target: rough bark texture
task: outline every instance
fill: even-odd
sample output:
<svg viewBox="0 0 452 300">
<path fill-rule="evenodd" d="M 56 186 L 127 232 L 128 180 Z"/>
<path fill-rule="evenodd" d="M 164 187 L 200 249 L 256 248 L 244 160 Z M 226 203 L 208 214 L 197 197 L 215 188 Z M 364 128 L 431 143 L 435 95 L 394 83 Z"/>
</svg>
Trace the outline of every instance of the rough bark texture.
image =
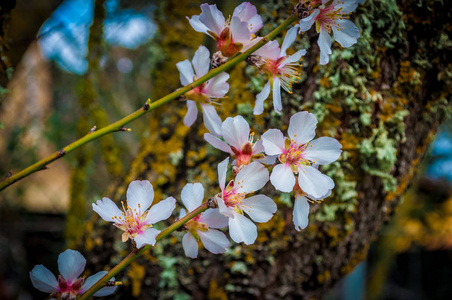
<svg viewBox="0 0 452 300">
<path fill-rule="evenodd" d="M 237 67 L 231 74 L 230 99 L 223 100 L 220 111 L 223 118 L 241 113 L 251 122 L 258 135 L 268 128 L 281 128 L 295 111 L 309 110 L 319 118 L 318 135 L 334 136 L 342 142 L 344 152 L 339 161 L 322 169 L 336 181 L 335 193 L 321 204 L 311 205 L 310 226 L 302 232 L 294 231 L 290 196 L 275 193 L 269 185 L 262 191 L 273 194 L 279 210 L 270 222 L 259 226 L 258 241 L 250 246 L 233 244 L 226 255 L 212 255 L 201 249 L 197 261 L 184 257 L 179 234 L 162 242 L 117 277 L 126 283 L 113 298 L 167 299 L 192 297 L 196 299 L 282 299 L 319 298 L 366 257 L 369 245 L 376 237 L 383 223 L 394 213 L 399 197 L 406 189 L 438 125 L 450 112 L 452 78 L 451 51 L 452 7 L 449 1 L 365 1 L 352 16 L 362 35 L 357 45 L 344 50 L 334 43 L 330 64 L 318 67 L 317 33 L 308 31 L 294 48 L 301 48 L 311 45 L 303 62 L 305 75 L 301 84 L 295 86 L 293 95 L 283 97 L 284 114 L 278 116 L 268 107 L 262 116 L 254 117 L 252 111 L 256 92 L 262 88 L 264 81 L 252 67 Z M 158 201 L 168 195 L 178 197 L 185 182 L 202 182 L 206 188 L 206 197 L 217 193 L 216 164 L 225 157 L 205 145 L 201 134 L 206 131 L 199 121 L 189 130 L 181 124 L 186 108 L 181 103 L 168 106 L 151 116 L 149 138 L 145 140 L 125 182 L 115 193 L 113 199 L 122 198 L 128 183 L 135 179 L 148 179 L 153 183 Z M 161 9 L 169 19 L 159 18 L 159 30 L 169 30 L 168 23 L 178 30 L 164 33 L 160 55 L 152 58 L 161 70 L 155 73 L 155 94 L 159 95 L 178 87 L 177 73 L 172 72 L 175 62 L 191 57 L 192 50 L 183 59 L 176 50 L 197 48 L 199 36 L 192 33 L 194 38 L 188 38 L 178 21 L 187 15 L 200 13 L 196 7 L 178 2 L 177 10 L 169 4 Z M 94 255 L 93 271 L 115 263 L 126 253 L 128 245 L 120 242 L 119 233 L 109 224 L 94 220 L 87 228 L 83 250 Z M 264 33 L 278 24 L 291 10 L 289 1 L 275 1 L 264 6 Z M 164 77 L 165 85 L 158 84 Z"/>
</svg>

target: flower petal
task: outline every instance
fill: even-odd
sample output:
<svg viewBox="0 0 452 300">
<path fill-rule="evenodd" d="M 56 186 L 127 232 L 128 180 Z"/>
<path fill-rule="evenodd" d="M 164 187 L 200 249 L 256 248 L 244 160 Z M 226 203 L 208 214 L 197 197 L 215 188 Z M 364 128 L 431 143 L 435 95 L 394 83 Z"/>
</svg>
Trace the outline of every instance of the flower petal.
<svg viewBox="0 0 452 300">
<path fill-rule="evenodd" d="M 348 20 L 344 19 L 342 20 L 338 20 L 339 27 L 332 29 L 335 40 L 343 47 L 346 48 L 351 46 L 355 44 L 360 35 L 359 29 L 357 27 L 354 23 Z"/>
<path fill-rule="evenodd" d="M 146 180 L 141 181 L 137 180 L 131 182 L 128 187 L 126 195 L 128 203 L 127 203 L 129 207 L 133 210 L 140 211 L 140 209 L 142 214 L 150 207 L 153 201 L 154 197 L 154 192 L 152 184 Z"/>
<path fill-rule="evenodd" d="M 308 159 L 313 162 L 321 165 L 330 163 L 336 161 L 339 157 L 342 151 L 340 150 L 342 146 L 336 139 L 328 137 L 321 137 L 310 142 L 308 146 L 304 152 L 304 158 Z"/>
<path fill-rule="evenodd" d="M 219 163 L 217 168 L 218 170 L 218 178 L 220 187 L 222 191 L 223 191 L 225 187 L 227 171 L 229 162 L 229 157 Z"/>
<path fill-rule="evenodd" d="M 182 85 L 184 86 L 188 85 L 193 82 L 194 78 L 194 74 L 192 65 L 188 59 L 177 63 L 176 66 L 180 73 L 180 80 Z"/>
<path fill-rule="evenodd" d="M 212 253 L 217 254 L 224 253 L 229 246 L 229 241 L 225 235 L 225 234 L 217 230 L 213 229 L 209 229 L 209 230 L 205 232 L 203 231 L 197 230 L 197 232 L 205 248 Z"/>
<path fill-rule="evenodd" d="M 233 118 L 229 117 L 223 122 L 222 127 L 222 131 L 224 140 L 230 145 L 234 147 L 238 150 L 241 151 L 244 145 L 248 142 L 249 136 L 249 132 L 250 128 L 248 122 L 240 115 Z"/>
<path fill-rule="evenodd" d="M 309 204 L 307 198 L 303 196 L 299 196 L 297 195 L 294 206 L 293 215 L 293 222 L 297 231 L 301 231 L 300 230 L 305 228 L 308 224 L 309 218 L 308 220 L 309 210 Z"/>
<path fill-rule="evenodd" d="M 305 111 L 299 112 L 295 114 L 291 117 L 288 130 L 288 134 L 291 139 L 296 141 L 298 145 L 302 145 L 307 143 L 315 137 L 315 131 L 317 123 L 316 117 L 311 113 Z"/>
<path fill-rule="evenodd" d="M 139 234 L 132 239 L 136 242 L 136 247 L 139 248 L 147 244 L 154 246 L 156 242 L 156 238 L 161 231 L 154 228 L 148 228 L 139 233 Z"/>
<path fill-rule="evenodd" d="M 295 26 L 290 29 L 287 32 L 282 45 L 281 48 L 279 56 L 282 57 L 283 57 L 287 55 L 286 52 L 287 50 L 292 44 L 295 40 L 297 36 L 297 34 L 298 26 Z"/>
<path fill-rule="evenodd" d="M 298 51 L 284 60 L 279 66 L 278 69 L 280 69 L 284 67 L 286 65 L 290 63 L 296 62 L 300 61 L 301 57 L 305 55 L 306 54 L 306 50 L 304 49 L 302 49 Z"/>
<path fill-rule="evenodd" d="M 358 5 L 358 3 L 360 3 L 363 1 L 349 0 L 342 0 L 342 3 L 338 4 L 339 5 L 342 7 L 341 12 L 341 13 L 346 14 L 347 14 L 354 11 Z"/>
<path fill-rule="evenodd" d="M 231 207 L 227 207 L 224 202 L 224 201 L 220 196 L 219 198 L 218 196 L 214 198 L 217 200 L 218 205 L 219 213 L 229 218 L 234 218 L 235 216 L 234 209 Z"/>
<path fill-rule="evenodd" d="M 315 9 L 311 14 L 311 15 L 307 17 L 300 20 L 299 27 L 299 33 L 307 31 L 311 28 L 315 21 L 320 11 L 319 9 Z"/>
<path fill-rule="evenodd" d="M 187 106 L 188 110 L 184 118 L 183 122 L 185 126 L 189 127 L 196 121 L 198 112 L 197 106 L 195 101 L 187 100 Z"/>
<path fill-rule="evenodd" d="M 253 18 L 248 19 L 249 29 L 251 33 L 251 34 L 255 34 L 258 31 L 263 27 L 263 23 L 262 18 L 260 15 L 257 14 L 252 17 Z"/>
<path fill-rule="evenodd" d="M 326 195 L 330 190 L 334 188 L 334 181 L 328 176 L 323 174 L 318 170 L 311 166 L 307 166 L 303 165 L 299 167 L 298 182 L 302 190 L 308 194 L 313 196 L 317 198 Z"/>
<path fill-rule="evenodd" d="M 233 153 L 229 145 L 223 141 L 209 133 L 205 133 L 204 135 L 204 139 L 211 145 L 216 148 L 227 153 L 232 154 L 234 154 Z"/>
<path fill-rule="evenodd" d="M 222 134 L 221 129 L 222 121 L 215 109 L 212 105 L 206 104 L 201 104 L 202 108 L 204 124 L 206 128 L 210 131 L 210 133 L 216 136 L 221 137 Z"/>
<path fill-rule="evenodd" d="M 251 40 L 251 34 L 249 30 L 248 23 L 247 21 L 241 21 L 239 17 L 235 16 L 233 16 L 231 20 L 230 27 L 232 35 L 233 42 L 236 43 L 249 43 Z"/>
<path fill-rule="evenodd" d="M 259 49 L 254 52 L 253 55 L 258 55 L 263 57 L 267 59 L 277 60 L 281 51 L 279 45 L 279 43 L 275 40 L 271 40 L 273 41 L 270 41 Z M 254 39 L 253 42 L 255 41 Z"/>
<path fill-rule="evenodd" d="M 176 205 L 176 201 L 173 197 L 169 197 L 152 206 L 149 210 L 146 220 L 146 224 L 154 224 L 160 221 L 168 219 L 171 215 Z"/>
<path fill-rule="evenodd" d="M 97 200 L 97 202 L 92 204 L 93 210 L 104 220 L 108 222 L 115 222 L 115 217 L 117 217 L 122 216 L 122 212 L 116 205 L 113 201 L 108 198 L 105 197 L 101 200 Z"/>
<path fill-rule="evenodd" d="M 276 77 L 274 77 L 273 80 L 273 84 L 272 88 L 273 92 L 273 101 L 274 111 L 280 114 L 282 110 L 281 95 L 281 88 L 280 79 Z"/>
<path fill-rule="evenodd" d="M 217 8 L 216 4 L 212 5 L 206 4 L 206 3 L 201 5 L 201 8 L 202 12 L 199 18 L 199 19 L 209 30 L 213 32 L 218 36 L 219 36 L 225 25 L 225 20 L 223 14 Z"/>
<path fill-rule="evenodd" d="M 43 292 L 50 293 L 52 293 L 58 290 L 58 284 L 57 280 L 54 275 L 47 268 L 42 265 L 36 265 L 32 270 L 30 273 L 30 278 L 34 287 L 39 290 Z"/>
<path fill-rule="evenodd" d="M 257 228 L 255 224 L 250 220 L 244 216 L 238 213 L 234 213 L 234 218 L 229 218 L 229 232 L 232 239 L 237 243 L 243 242 L 247 245 L 254 243 L 257 237 Z"/>
<path fill-rule="evenodd" d="M 85 269 L 86 261 L 82 254 L 79 252 L 74 250 L 68 249 L 60 254 L 58 258 L 58 268 L 60 273 L 67 282 L 71 283 L 80 276 L 84 269 Z"/>
<path fill-rule="evenodd" d="M 221 214 L 220 213 L 218 208 L 214 209 L 209 209 L 202 213 L 199 219 L 199 222 L 204 223 L 209 227 L 212 228 L 223 228 L 227 226 L 228 222 L 228 218 Z"/>
<path fill-rule="evenodd" d="M 207 34 L 208 34 L 209 27 L 208 29 L 205 24 L 200 21 L 200 16 L 198 15 L 193 15 L 191 19 L 187 17 L 186 18 L 188 19 L 190 24 L 195 31 L 200 32 Z"/>
<path fill-rule="evenodd" d="M 247 165 L 242 169 L 240 170 L 235 179 L 235 185 L 238 185 L 237 193 L 250 193 L 256 191 L 260 189 L 268 182 L 269 178 L 269 173 L 267 169 L 263 165 L 258 162 L 252 162 Z"/>
<path fill-rule="evenodd" d="M 263 153 L 265 150 L 265 148 L 264 148 L 262 139 L 260 139 L 254 144 L 252 152 L 252 155 L 260 153 Z"/>
<path fill-rule="evenodd" d="M 109 272 L 106 271 L 100 271 L 86 279 L 82 287 L 78 293 L 83 294 L 104 276 Z M 117 286 L 113 286 L 111 287 L 106 287 L 102 288 L 94 294 L 92 295 L 97 297 L 110 295 L 110 294 L 114 293 L 117 288 Z M 115 280 L 114 276 L 110 281 L 115 281 Z"/>
<path fill-rule="evenodd" d="M 192 258 L 196 258 L 198 254 L 198 244 L 196 240 L 192 235 L 191 233 L 187 233 L 183 236 L 182 241 L 182 243 L 184 251 L 186 256 Z"/>
<path fill-rule="evenodd" d="M 254 115 L 258 115 L 262 114 L 264 110 L 263 105 L 264 102 L 268 97 L 270 93 L 271 85 L 270 86 L 270 81 L 268 81 L 262 90 L 256 97 L 256 101 L 255 106 L 253 111 Z"/>
<path fill-rule="evenodd" d="M 323 26 L 321 26 L 319 37 L 317 42 L 319 46 L 320 50 L 320 64 L 323 65 L 327 64 L 329 61 L 329 55 L 332 54 L 331 47 L 331 38 L 327 31 L 325 30 Z"/>
<path fill-rule="evenodd" d="M 285 164 L 277 164 L 273 169 L 270 178 L 270 180 L 272 184 L 275 188 L 276 189 L 283 192 L 290 192 L 292 191 L 295 184 L 295 177 L 292 170 L 289 165 Z"/>
<path fill-rule="evenodd" d="M 187 183 L 182 190 L 181 194 L 181 198 L 184 205 L 188 210 L 190 212 L 202 204 L 204 196 L 204 188 L 201 183 Z"/>
<path fill-rule="evenodd" d="M 263 195 L 257 195 L 252 197 L 246 198 L 242 201 L 242 205 L 240 207 L 244 212 L 248 214 L 253 221 L 261 223 L 269 221 L 277 210 L 277 206 L 273 200 L 267 196 Z"/>
<path fill-rule="evenodd" d="M 208 81 L 204 91 L 205 91 L 205 95 L 211 98 L 222 98 L 225 96 L 229 89 L 229 83 L 228 85 L 227 81 L 229 78 L 229 74 L 223 72 Z"/>
<path fill-rule="evenodd" d="M 195 53 L 195 54 L 192 61 L 193 67 L 195 71 L 196 77 L 199 78 L 205 75 L 209 71 L 210 63 L 210 53 L 208 49 L 204 46 L 201 45 Z"/>
<path fill-rule="evenodd" d="M 240 18 L 240 20 L 244 21 L 248 21 L 251 18 L 257 14 L 257 10 L 255 6 L 248 2 L 243 2 L 235 8 L 232 16 L 236 16 Z"/>
<path fill-rule="evenodd" d="M 282 154 L 285 150 L 285 142 L 284 137 L 281 131 L 277 129 L 271 129 L 267 131 L 262 135 L 263 145 L 265 149 L 265 153 L 268 155 L 277 155 Z"/>
</svg>

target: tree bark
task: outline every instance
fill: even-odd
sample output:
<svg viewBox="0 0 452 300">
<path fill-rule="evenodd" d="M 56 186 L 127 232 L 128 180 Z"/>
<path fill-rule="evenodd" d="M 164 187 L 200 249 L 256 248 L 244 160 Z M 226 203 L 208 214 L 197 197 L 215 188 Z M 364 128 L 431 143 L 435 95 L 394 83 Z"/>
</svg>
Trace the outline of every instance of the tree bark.
<svg viewBox="0 0 452 300">
<path fill-rule="evenodd" d="M 126 282 L 112 298 L 155 298 L 161 299 L 190 296 L 196 299 L 302 299 L 320 298 L 339 280 L 355 268 L 366 256 L 370 244 L 377 236 L 382 225 L 395 212 L 399 198 L 409 186 L 413 175 L 437 127 L 450 113 L 452 78 L 451 52 L 452 48 L 452 3 L 448 1 L 367 1 L 362 3 L 351 17 L 360 29 L 361 37 L 356 45 L 344 50 L 335 42 L 328 66 L 318 66 L 319 51 L 315 29 L 305 33 L 302 39 L 294 44 L 297 50 L 309 44 L 308 55 L 303 59 L 304 73 L 301 83 L 294 86 L 293 95 L 283 95 L 283 115 L 274 114 L 271 104 L 261 116 L 253 117 L 252 110 L 256 94 L 265 83 L 259 73 L 250 67 L 239 67 L 230 73 L 230 99 L 223 99 L 219 114 L 224 118 L 240 114 L 250 121 L 258 135 L 270 128 L 283 128 L 293 113 L 304 109 L 314 113 L 319 120 L 317 135 L 339 138 L 344 150 L 339 161 L 323 168 L 324 172 L 332 177 L 336 184 L 333 195 L 320 204 L 311 205 L 310 225 L 301 232 L 294 231 L 289 195 L 276 193 L 269 184 L 261 193 L 272 195 L 278 205 L 278 211 L 270 222 L 258 226 L 258 240 L 251 246 L 233 244 L 226 255 L 212 255 L 202 248 L 197 260 L 184 257 L 179 233 L 161 243 L 116 278 Z M 150 116 L 150 138 L 143 142 L 142 149 L 132 166 L 129 175 L 112 196 L 118 201 L 131 179 L 149 179 L 156 190 L 156 201 L 171 195 L 179 199 L 180 191 L 186 182 L 202 182 L 206 189 L 206 198 L 219 192 L 215 166 L 226 156 L 207 146 L 201 137 L 206 130 L 199 120 L 189 130 L 181 123 L 186 107 L 182 103 L 168 106 Z M 92 221 L 83 241 L 83 251 L 93 254 L 94 260 L 90 267 L 95 271 L 115 262 L 126 253 L 127 244 L 119 244 L 119 234 L 114 227 L 101 221 Z M 179 87 L 177 73 L 165 72 L 167 66 L 191 56 L 193 52 L 181 59 L 174 48 L 196 49 L 200 40 L 187 39 L 186 32 L 173 31 L 164 35 L 162 48 L 166 59 L 159 63 L 163 70 L 155 73 L 155 94 Z M 273 1 L 263 6 L 264 25 L 263 34 L 276 26 L 292 9 L 288 1 Z M 164 7 L 167 18 L 183 18 L 191 6 L 179 1 L 186 9 L 167 10 L 171 5 Z M 166 21 L 159 20 L 160 29 L 168 28 Z M 199 8 L 194 7 L 194 14 L 199 14 Z M 156 83 L 164 79 L 166 85 Z"/>
</svg>

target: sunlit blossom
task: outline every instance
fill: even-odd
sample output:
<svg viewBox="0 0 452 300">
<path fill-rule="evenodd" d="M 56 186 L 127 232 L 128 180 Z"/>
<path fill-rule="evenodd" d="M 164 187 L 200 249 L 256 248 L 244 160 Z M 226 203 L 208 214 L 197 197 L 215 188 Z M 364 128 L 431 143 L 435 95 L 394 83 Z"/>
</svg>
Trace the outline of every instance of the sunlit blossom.
<svg viewBox="0 0 452 300">
<path fill-rule="evenodd" d="M 75 300 L 77 296 L 83 294 L 105 275 L 107 274 L 107 271 L 101 271 L 85 279 L 79 277 L 85 269 L 86 261 L 84 257 L 77 251 L 68 249 L 60 254 L 58 258 L 58 267 L 60 274 L 57 280 L 53 274 L 48 269 L 42 265 L 36 265 L 30 273 L 30 278 L 34 287 L 43 292 L 50 293 L 52 298 L 55 299 Z M 96 292 L 93 296 L 106 296 L 114 293 L 117 287 L 113 286 L 111 287 L 105 287 Z M 111 281 L 115 280 L 113 277 Z"/>
<path fill-rule="evenodd" d="M 121 241 L 125 242 L 130 238 L 136 243 L 136 247 L 140 248 L 146 244 L 154 245 L 156 241 L 156 237 L 161 231 L 151 227 L 154 224 L 170 217 L 175 207 L 176 200 L 172 197 L 167 198 L 154 205 L 148 210 L 153 201 L 154 195 L 154 191 L 150 181 L 134 181 L 130 183 L 127 192 L 127 199 L 126 203 L 122 202 L 122 212 L 113 201 L 106 197 L 92 204 L 94 211 L 100 215 L 103 220 L 114 223 L 116 227 L 124 231 Z"/>
</svg>

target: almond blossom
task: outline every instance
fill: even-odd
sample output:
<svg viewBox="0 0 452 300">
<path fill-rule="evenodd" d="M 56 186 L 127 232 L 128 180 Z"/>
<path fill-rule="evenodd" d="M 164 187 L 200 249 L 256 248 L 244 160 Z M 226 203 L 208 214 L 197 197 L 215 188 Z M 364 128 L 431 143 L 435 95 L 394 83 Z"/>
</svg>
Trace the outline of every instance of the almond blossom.
<svg viewBox="0 0 452 300">
<path fill-rule="evenodd" d="M 225 235 L 220 231 L 211 228 L 223 228 L 227 226 L 228 220 L 226 217 L 220 214 L 218 209 L 208 209 L 208 210 L 196 216 L 188 221 L 185 225 L 189 232 L 184 235 L 182 242 L 183 248 L 187 257 L 196 258 L 198 254 L 198 241 L 200 240 L 208 251 L 215 254 L 224 253 L 229 246 L 229 241 Z M 182 190 L 181 197 L 182 201 L 190 213 L 192 211 L 202 204 L 204 196 L 204 187 L 199 183 L 189 184 L 185 185 Z M 182 209 L 180 215 L 180 219 L 186 215 L 186 211 Z"/>
<path fill-rule="evenodd" d="M 190 20 L 187 16 L 191 26 L 198 32 L 202 32 L 210 36 L 216 40 L 217 48 L 225 57 L 232 57 L 248 45 L 257 31 L 261 29 L 263 25 L 261 16 L 257 14 L 257 8 L 248 2 L 245 2 L 236 7 L 231 18 L 226 21 L 222 12 L 218 10 L 216 4 L 210 5 L 206 3 L 201 5 L 202 14 L 193 16 Z"/>
<path fill-rule="evenodd" d="M 262 114 L 264 102 L 268 97 L 272 89 L 273 95 L 273 102 L 274 110 L 278 113 L 280 113 L 282 109 L 281 96 L 281 87 L 289 93 L 292 93 L 292 84 L 300 79 L 301 66 L 300 61 L 302 57 L 306 54 L 306 50 L 304 49 L 298 51 L 292 55 L 287 55 L 287 50 L 294 41 L 297 35 L 297 27 L 292 27 L 287 33 L 280 49 L 278 41 L 271 41 L 253 53 L 248 62 L 255 65 L 260 71 L 268 74 L 269 80 L 261 92 L 257 95 L 254 110 L 254 114 L 257 115 Z"/>
<path fill-rule="evenodd" d="M 221 127 L 223 140 L 208 133 L 204 134 L 204 139 L 214 147 L 230 154 L 231 156 L 236 158 L 236 164 L 237 168 L 247 165 L 253 160 L 259 160 L 264 158 L 262 140 L 254 141 L 254 134 L 250 134 L 250 128 L 248 122 L 240 115 L 233 118 L 229 117 L 224 121 Z"/>
<path fill-rule="evenodd" d="M 348 20 L 348 15 L 350 15 L 362 1 L 358 0 L 312 0 L 308 3 L 311 7 L 315 8 L 309 16 L 300 20 L 299 28 L 299 32 L 304 32 L 310 29 L 315 22 L 316 26 L 316 31 L 319 33 L 318 44 L 320 48 L 320 64 L 324 65 L 329 62 L 329 55 L 332 54 L 331 47 L 332 42 L 330 34 L 333 33 L 334 38 L 342 47 L 347 48 L 355 44 L 360 35 L 359 30 L 354 23 Z"/>
<path fill-rule="evenodd" d="M 313 114 L 306 112 L 300 112 L 295 114 L 291 117 L 288 132 L 289 138 L 285 138 L 280 130 L 275 129 L 271 129 L 264 133 L 262 137 L 266 154 L 271 155 L 279 155 L 278 159 L 281 163 L 275 166 L 270 177 L 270 181 L 276 189 L 286 193 L 295 190 L 297 199 L 294 210 L 294 222 L 298 231 L 298 227 L 304 228 L 307 221 L 308 207 L 305 202 L 309 199 L 313 201 L 319 200 L 330 195 L 331 191 L 334 187 L 334 181 L 328 176 L 323 174 L 318 170 L 318 166 L 330 163 L 338 159 L 341 153 L 341 145 L 336 139 L 328 137 L 321 137 L 314 140 L 317 121 Z"/>
<path fill-rule="evenodd" d="M 232 239 L 238 243 L 243 242 L 248 245 L 254 243 L 257 237 L 257 227 L 253 222 L 244 216 L 245 212 L 254 222 L 268 222 L 276 211 L 277 207 L 273 200 L 267 196 L 263 195 L 257 195 L 246 198 L 246 195 L 255 191 L 263 187 L 267 182 L 269 178 L 268 170 L 261 164 L 257 162 L 253 162 L 241 169 L 238 173 L 234 180 L 230 181 L 227 186 L 225 186 L 229 157 L 218 165 L 218 173 L 221 192 L 215 196 L 219 208 L 219 212 L 228 217 L 229 232 Z"/>
<path fill-rule="evenodd" d="M 213 99 L 224 97 L 229 89 L 229 85 L 226 81 L 229 79 L 229 75 L 223 72 L 206 82 L 187 92 L 184 96 L 188 99 L 187 102 L 188 111 L 184 119 L 184 124 L 189 127 L 195 122 L 198 113 L 198 109 L 201 109 L 203 114 L 204 123 L 207 129 L 213 134 L 217 136 L 221 136 L 221 124 L 222 122 L 215 109 L 211 104 Z M 185 86 L 190 84 L 197 79 L 205 75 L 209 71 L 210 61 L 210 52 L 206 47 L 200 46 L 196 52 L 191 63 L 187 60 L 177 63 L 176 65 L 180 73 L 180 82 Z"/>
<path fill-rule="evenodd" d="M 127 190 L 127 200 L 125 205 L 121 200 L 122 206 L 122 212 L 113 201 L 106 197 L 92 204 L 94 211 L 100 215 L 103 220 L 114 223 L 116 227 L 124 231 L 121 241 L 125 242 L 130 238 L 136 243 L 136 247 L 140 248 L 146 244 L 154 245 L 156 242 L 156 237 L 161 231 L 151 227 L 154 224 L 170 217 L 175 207 L 176 201 L 172 196 L 154 205 L 148 210 L 153 201 L 154 195 L 153 187 L 149 181 L 135 181 L 131 182 Z"/>
<path fill-rule="evenodd" d="M 85 280 L 83 277 L 79 278 L 85 268 L 86 262 L 85 258 L 77 251 L 68 249 L 60 254 L 58 258 L 58 267 L 60 274 L 57 280 L 53 274 L 48 269 L 42 265 L 36 265 L 30 273 L 30 278 L 34 287 L 42 292 L 51 293 L 51 297 L 54 299 L 64 299 L 71 300 L 84 293 L 105 275 L 108 271 L 101 271 L 89 277 Z M 115 292 L 117 286 L 113 286 L 111 287 L 105 287 L 96 292 L 93 296 L 106 296 Z M 113 277 L 110 281 L 115 281 Z"/>
</svg>

